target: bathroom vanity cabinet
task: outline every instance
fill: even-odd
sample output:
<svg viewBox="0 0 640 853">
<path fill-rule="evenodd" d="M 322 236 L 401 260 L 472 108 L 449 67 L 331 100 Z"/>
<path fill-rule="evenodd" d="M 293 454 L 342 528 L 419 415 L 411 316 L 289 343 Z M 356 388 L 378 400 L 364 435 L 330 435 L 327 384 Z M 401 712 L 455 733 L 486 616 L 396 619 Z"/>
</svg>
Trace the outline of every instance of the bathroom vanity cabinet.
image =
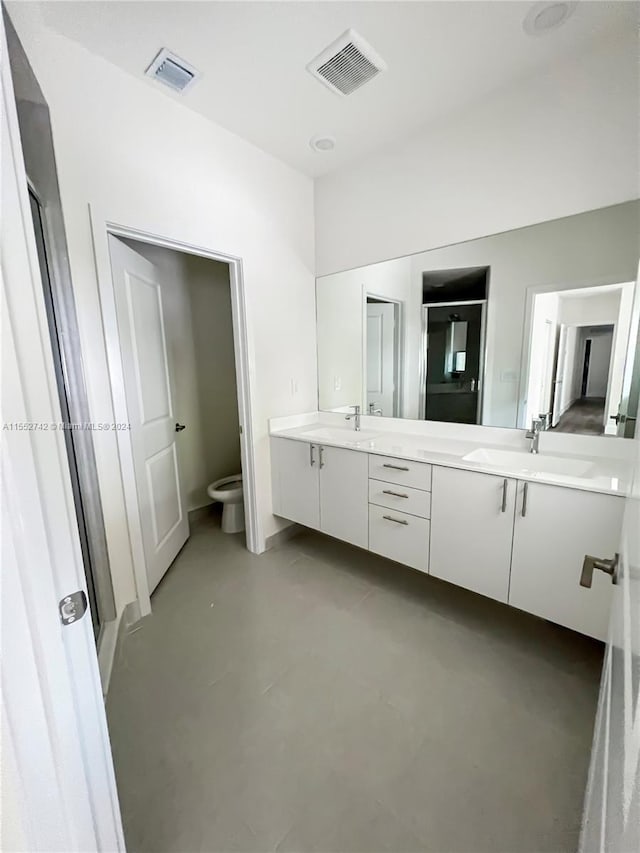
<svg viewBox="0 0 640 853">
<path fill-rule="evenodd" d="M 273 505 L 275 514 L 363 548 L 368 548 L 368 455 L 345 449 L 273 437 L 271 443 Z"/>
<path fill-rule="evenodd" d="M 618 548 L 624 500 L 619 496 L 377 454 L 361 449 L 346 449 L 272 435 L 272 474 L 274 513 L 442 579 L 588 635 L 605 640 L 611 595 L 611 578 L 596 572 L 590 589 L 579 586 L 584 555 L 611 557 Z"/>
</svg>

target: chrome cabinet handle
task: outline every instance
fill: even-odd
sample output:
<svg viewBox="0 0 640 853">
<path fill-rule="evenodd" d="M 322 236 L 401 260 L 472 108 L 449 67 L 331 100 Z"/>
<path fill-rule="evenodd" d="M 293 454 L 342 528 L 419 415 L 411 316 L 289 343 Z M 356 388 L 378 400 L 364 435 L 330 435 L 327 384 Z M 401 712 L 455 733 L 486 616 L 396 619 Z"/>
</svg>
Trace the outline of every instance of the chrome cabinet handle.
<svg viewBox="0 0 640 853">
<path fill-rule="evenodd" d="M 387 515 L 383 515 L 383 519 L 391 521 L 396 523 L 399 524 L 407 526 L 410 523 L 406 520 L 403 520 L 397 519 Z"/>
<path fill-rule="evenodd" d="M 502 499 L 501 512 L 504 513 L 506 512 L 507 502 L 507 497 L 508 481 L 506 477 L 503 481 L 503 490 Z"/>
<path fill-rule="evenodd" d="M 410 497 L 406 494 L 399 493 L 391 490 L 383 490 L 383 494 L 395 496 L 395 497 L 408 499 Z"/>
<path fill-rule="evenodd" d="M 390 468 L 396 470 L 403 471 L 407 471 L 407 473 L 410 469 L 409 468 L 404 466 L 400 466 L 388 463 L 383 463 L 383 467 Z"/>
<path fill-rule="evenodd" d="M 523 518 L 526 517 L 527 508 L 528 490 L 528 482 L 525 481 L 523 491 L 522 512 L 521 514 Z"/>
<path fill-rule="evenodd" d="M 320 445 L 319 450 L 319 467 L 321 470 L 324 466 L 324 461 L 323 457 L 324 451 L 324 447 Z"/>
<path fill-rule="evenodd" d="M 603 571 L 611 576 L 612 583 L 617 584 L 617 572 L 619 560 L 619 554 L 616 552 L 613 559 L 596 558 L 590 555 L 585 555 L 580 580 L 580 585 L 587 588 L 591 588 L 594 568 Z"/>
<path fill-rule="evenodd" d="M 315 465 L 315 461 L 314 454 L 315 446 L 314 444 L 310 444 L 310 465 L 313 466 Z"/>
</svg>

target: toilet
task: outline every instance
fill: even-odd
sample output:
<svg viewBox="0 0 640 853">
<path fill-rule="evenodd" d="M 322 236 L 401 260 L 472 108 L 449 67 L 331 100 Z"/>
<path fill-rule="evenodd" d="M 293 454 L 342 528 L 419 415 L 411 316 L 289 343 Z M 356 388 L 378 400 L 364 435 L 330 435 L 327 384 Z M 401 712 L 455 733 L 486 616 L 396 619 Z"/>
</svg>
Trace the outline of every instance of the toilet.
<svg viewBox="0 0 640 853">
<path fill-rule="evenodd" d="M 222 524 L 222 530 L 226 533 L 238 533 L 245 530 L 242 474 L 220 478 L 208 486 L 207 493 L 214 501 L 223 503 Z"/>
</svg>

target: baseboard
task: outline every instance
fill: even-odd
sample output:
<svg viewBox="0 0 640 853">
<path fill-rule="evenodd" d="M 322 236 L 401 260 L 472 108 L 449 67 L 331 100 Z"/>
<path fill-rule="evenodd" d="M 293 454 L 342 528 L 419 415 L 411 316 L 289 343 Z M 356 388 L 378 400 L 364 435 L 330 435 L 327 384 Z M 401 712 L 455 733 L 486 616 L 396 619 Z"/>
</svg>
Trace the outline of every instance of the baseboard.
<svg viewBox="0 0 640 853">
<path fill-rule="evenodd" d="M 100 634 L 98 645 L 98 660 L 103 696 L 107 696 L 114 664 L 120 649 L 123 637 L 127 632 L 141 617 L 139 602 L 136 600 L 128 603 L 117 618 L 103 624 Z"/>
<path fill-rule="evenodd" d="M 301 533 L 305 528 L 295 523 L 293 523 L 277 532 L 269 536 L 265 540 L 265 552 L 283 544 L 287 541 Z"/>
</svg>

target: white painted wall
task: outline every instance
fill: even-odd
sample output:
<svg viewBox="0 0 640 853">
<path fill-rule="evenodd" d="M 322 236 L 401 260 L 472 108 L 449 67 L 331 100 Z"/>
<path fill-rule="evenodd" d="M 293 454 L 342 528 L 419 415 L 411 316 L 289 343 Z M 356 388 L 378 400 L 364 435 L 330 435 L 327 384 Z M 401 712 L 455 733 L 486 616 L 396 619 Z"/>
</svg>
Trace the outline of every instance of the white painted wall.
<svg viewBox="0 0 640 853">
<path fill-rule="evenodd" d="M 582 326 L 605 324 L 615 324 L 618 320 L 620 308 L 621 290 L 617 289 L 597 295 L 590 296 L 587 291 L 583 296 L 564 297 L 560 294 L 558 321 L 563 324 Z"/>
<path fill-rule="evenodd" d="M 606 332 L 602 331 L 597 333 L 591 332 L 584 340 L 591 339 L 591 348 L 586 393 L 586 397 L 606 397 L 607 391 L 613 336 L 611 331 Z"/>
<path fill-rule="evenodd" d="M 188 512 L 211 503 L 206 490 L 208 485 L 221 477 L 241 472 L 237 390 L 235 370 L 229 268 L 226 264 L 131 240 L 123 240 L 135 251 L 142 255 L 160 270 L 170 376 L 176 420 L 187 426 L 178 436 L 178 447 L 181 484 Z"/>
<path fill-rule="evenodd" d="M 10 13 L 50 108 L 91 415 L 95 421 L 114 421 L 88 208 L 90 204 L 101 219 L 242 257 L 246 295 L 259 527 L 265 537 L 286 525 L 271 514 L 270 464 L 267 418 L 314 409 L 317 400 L 314 279 L 313 182 L 246 142 L 185 108 L 142 80 L 138 80 L 43 26 L 37 4 L 12 4 Z M 118 611 L 136 596 L 122 485 L 115 434 L 96 432 L 96 458 Z"/>
<path fill-rule="evenodd" d="M 637 37 L 630 31 L 627 38 L 608 43 L 537 76 L 517 81 L 461 112 L 427 127 L 412 138 L 320 179 L 315 183 L 317 274 L 322 275 L 508 230 L 614 204 L 640 196 L 640 174 L 637 129 L 637 107 L 639 96 Z"/>
</svg>

